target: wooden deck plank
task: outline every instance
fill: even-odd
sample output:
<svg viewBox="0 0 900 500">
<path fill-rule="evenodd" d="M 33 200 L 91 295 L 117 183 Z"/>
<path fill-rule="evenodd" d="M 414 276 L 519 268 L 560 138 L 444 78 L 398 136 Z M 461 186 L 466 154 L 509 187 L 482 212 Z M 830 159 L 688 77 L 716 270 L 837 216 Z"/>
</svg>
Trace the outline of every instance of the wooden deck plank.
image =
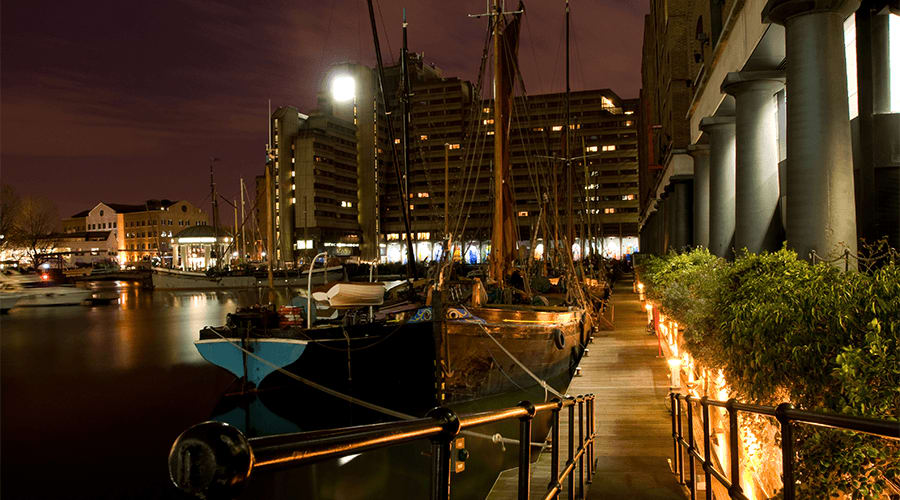
<svg viewBox="0 0 900 500">
<path fill-rule="evenodd" d="M 574 378 L 566 392 L 571 395 L 592 393 L 596 396 L 594 422 L 597 435 L 594 454 L 597 466 L 591 484 L 586 485 L 586 499 L 669 500 L 684 500 L 685 492 L 669 469 L 667 460 L 672 450 L 670 416 L 666 407 L 668 388 L 666 361 L 657 357 L 657 339 L 646 332 L 646 318 L 636 294 L 632 293 L 630 281 L 622 281 L 615 288 L 611 300 L 616 312 L 615 330 L 598 332 L 589 346 L 589 355 L 582 358 L 580 364 L 582 376 Z M 542 498 L 549 481 L 550 467 L 550 452 L 547 448 L 532 467 L 531 498 Z M 502 473 L 487 498 L 493 500 L 517 499 L 517 468 Z M 567 456 L 568 412 L 563 410 L 560 417 L 561 469 Z M 564 487 L 561 499 L 567 499 Z"/>
</svg>

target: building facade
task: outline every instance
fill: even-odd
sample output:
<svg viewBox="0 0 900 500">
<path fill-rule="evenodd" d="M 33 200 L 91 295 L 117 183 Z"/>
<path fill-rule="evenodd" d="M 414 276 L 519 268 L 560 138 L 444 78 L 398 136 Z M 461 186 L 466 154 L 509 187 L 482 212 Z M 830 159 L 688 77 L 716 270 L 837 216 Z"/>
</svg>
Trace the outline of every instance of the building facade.
<svg viewBox="0 0 900 500">
<path fill-rule="evenodd" d="M 104 251 L 115 253 L 115 258 L 121 266 L 157 257 L 163 259 L 171 256 L 171 238 L 173 234 L 189 226 L 207 224 L 208 218 L 206 213 L 187 201 L 155 200 L 148 200 L 142 204 L 118 204 L 101 202 L 91 209 L 74 215 L 62 221 L 64 234 L 75 235 L 83 234 L 91 235 L 100 232 L 109 232 L 109 241 L 115 241 L 114 246 Z"/>
<path fill-rule="evenodd" d="M 641 247 L 656 254 L 698 245 L 727 258 L 744 249 L 754 252 L 777 250 L 784 241 L 801 256 L 826 258 L 847 251 L 856 254 L 859 236 L 869 241 L 886 237 L 895 248 L 900 244 L 900 127 L 900 23 L 896 1 L 803 2 L 794 0 L 652 0 L 650 14 L 645 18 L 640 150 L 641 190 L 645 197 L 641 213 Z"/>
<path fill-rule="evenodd" d="M 356 213 L 357 226 L 335 225 L 337 219 L 320 217 L 304 225 L 322 206 L 311 207 L 308 201 L 327 197 L 309 192 L 305 213 L 280 208 L 289 199 L 302 206 L 303 200 L 279 194 L 298 184 L 284 181 L 286 159 L 290 153 L 295 167 L 300 160 L 297 145 L 286 146 L 285 137 L 298 137 L 308 117 L 291 108 L 281 108 L 273 114 L 274 171 L 278 171 L 273 189 L 277 228 L 293 227 L 291 241 L 320 250 L 340 242 L 358 243 L 363 259 L 404 260 L 406 251 L 403 212 L 408 212 L 418 260 L 437 258 L 439 245 L 449 234 L 473 249 L 476 260 L 482 260 L 489 251 L 492 199 L 493 118 L 492 101 L 479 99 L 477 86 L 454 77 L 446 77 L 419 54 L 410 54 L 409 163 L 405 168 L 399 93 L 389 92 L 388 107 L 392 110 L 393 144 L 387 126 L 387 119 L 377 97 L 377 82 L 373 69 L 353 64 L 338 64 L 330 70 L 318 99 L 319 117 L 341 119 L 355 130 L 356 199 L 335 196 L 346 191 L 327 194 L 332 211 L 341 216 Z M 579 247 L 606 248 L 613 257 L 637 248 L 639 208 L 638 171 L 638 99 L 623 100 L 608 89 L 573 92 L 570 101 L 571 133 L 563 134 L 565 119 L 565 93 L 516 97 L 511 139 L 511 174 L 517 206 L 518 237 L 522 248 L 547 236 L 538 226 L 555 226 L 556 205 L 565 224 L 568 192 L 565 175 L 566 155 L 563 137 L 567 137 L 572 173 L 573 238 Z M 386 89 L 400 88 L 400 64 L 385 68 Z M 342 77 L 354 85 L 347 99 L 332 93 L 329 85 Z M 308 187 L 333 181 L 315 174 L 303 183 Z M 330 225 L 343 231 L 330 239 L 318 237 Z M 285 236 L 275 234 L 281 251 L 287 252 Z M 391 147 L 397 149 L 399 164 L 395 166 Z M 328 136 L 344 139 L 336 129 Z M 293 222 L 280 221 L 280 217 L 295 217 Z M 408 183 L 408 200 L 401 196 Z M 258 186 L 257 196 L 265 196 L 264 189 Z M 299 238 L 300 230 L 313 237 Z"/>
</svg>

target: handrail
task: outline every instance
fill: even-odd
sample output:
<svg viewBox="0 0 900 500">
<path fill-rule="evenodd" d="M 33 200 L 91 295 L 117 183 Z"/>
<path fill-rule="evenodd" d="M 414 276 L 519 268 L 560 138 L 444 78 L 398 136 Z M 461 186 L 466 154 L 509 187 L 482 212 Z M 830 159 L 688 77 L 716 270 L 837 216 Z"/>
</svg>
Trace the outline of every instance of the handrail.
<svg viewBox="0 0 900 500">
<path fill-rule="evenodd" d="M 900 422 L 845 415 L 823 413 L 796 409 L 789 403 L 782 403 L 776 407 L 742 403 L 732 399 L 724 402 L 674 393 L 670 393 L 673 447 L 673 465 L 678 474 L 680 484 L 688 484 L 691 500 L 696 500 L 696 484 L 694 460 L 698 460 L 705 476 L 706 486 L 705 499 L 712 500 L 711 478 L 713 477 L 728 490 L 730 499 L 749 500 L 740 487 L 740 471 L 737 440 L 738 432 L 737 413 L 743 412 L 774 417 L 779 423 L 782 434 L 782 448 L 784 500 L 795 500 L 794 469 L 793 465 L 794 445 L 792 434 L 792 424 L 807 424 L 864 433 L 888 439 L 900 440 Z M 727 478 L 724 471 L 719 471 L 710 459 L 710 433 L 709 410 L 710 406 L 727 409 L 729 417 L 729 462 L 730 474 Z M 703 435 L 703 456 L 697 451 L 693 430 L 693 403 L 701 404 Z M 686 404 L 688 423 L 688 435 L 686 441 L 682 433 L 682 401 Z M 689 477 L 686 482 L 684 475 L 685 464 L 683 453 L 686 449 L 689 461 Z"/>
<path fill-rule="evenodd" d="M 190 427 L 177 438 L 169 452 L 168 462 L 171 481 L 181 490 L 209 498 L 228 497 L 247 482 L 255 471 L 298 466 L 429 438 L 432 444 L 431 499 L 448 500 L 450 496 L 450 474 L 454 439 L 463 430 L 491 423 L 515 419 L 520 421 L 519 446 L 518 499 L 530 499 L 531 455 L 531 423 L 537 413 L 552 412 L 552 457 L 551 476 L 544 500 L 556 499 L 562 490 L 562 483 L 568 479 L 569 498 L 573 498 L 575 471 L 579 469 L 579 490 L 583 497 L 585 485 L 585 457 L 587 461 L 587 482 L 590 483 L 593 470 L 594 417 L 594 394 L 588 394 L 536 404 L 524 401 L 513 407 L 458 415 L 449 408 L 441 407 L 432 410 L 423 418 L 334 429 L 248 438 L 237 428 L 221 422 L 208 421 Z M 569 409 L 569 454 L 564 471 L 559 473 L 559 413 L 564 407 Z M 574 450 L 574 413 L 577 405 L 579 418 L 578 449 Z"/>
</svg>

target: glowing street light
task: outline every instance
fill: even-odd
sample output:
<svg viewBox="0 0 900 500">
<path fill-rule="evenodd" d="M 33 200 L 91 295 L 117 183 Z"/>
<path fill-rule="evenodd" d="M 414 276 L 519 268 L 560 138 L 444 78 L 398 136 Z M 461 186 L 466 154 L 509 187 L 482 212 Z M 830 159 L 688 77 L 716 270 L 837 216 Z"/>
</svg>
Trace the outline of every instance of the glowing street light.
<svg viewBox="0 0 900 500">
<path fill-rule="evenodd" d="M 332 96 L 335 101 L 340 102 L 344 102 L 349 101 L 355 98 L 355 81 L 351 76 L 345 75 L 337 75 L 332 79 L 331 86 Z"/>
</svg>

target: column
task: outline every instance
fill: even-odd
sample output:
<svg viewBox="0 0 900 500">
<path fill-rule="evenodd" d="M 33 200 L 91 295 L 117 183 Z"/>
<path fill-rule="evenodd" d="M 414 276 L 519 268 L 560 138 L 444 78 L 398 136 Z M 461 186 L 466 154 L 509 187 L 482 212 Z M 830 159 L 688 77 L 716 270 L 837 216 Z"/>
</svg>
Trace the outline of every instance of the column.
<svg viewBox="0 0 900 500">
<path fill-rule="evenodd" d="M 722 91 L 735 96 L 735 249 L 740 250 L 745 248 L 753 253 L 778 250 L 782 244 L 783 233 L 778 206 L 779 198 L 777 101 L 775 95 L 784 85 L 784 73 L 776 71 L 729 72 L 721 87 Z"/>
<path fill-rule="evenodd" d="M 789 246 L 805 259 L 813 250 L 821 257 L 833 256 L 847 249 L 856 253 L 857 243 L 852 155 L 843 36 L 843 20 L 859 6 L 859 0 L 769 0 L 762 13 L 763 21 L 785 25 L 787 98 L 787 238 Z"/>
<path fill-rule="evenodd" d="M 709 187 L 710 183 L 709 158 L 709 145 L 703 144 L 696 144 L 688 147 L 689 154 L 694 158 L 693 209 L 693 246 L 709 247 L 709 200 L 710 192 Z"/>
<path fill-rule="evenodd" d="M 701 120 L 700 129 L 709 136 L 710 149 L 709 164 L 709 251 L 715 255 L 722 257 L 733 257 L 735 222 L 735 126 L 734 117 L 724 116 L 722 117 L 706 117 Z"/>
<path fill-rule="evenodd" d="M 691 227 L 692 223 L 691 216 L 691 180 L 686 178 L 682 179 L 673 180 L 672 187 L 673 190 L 669 200 L 672 210 L 672 225 L 670 233 L 670 249 L 679 252 L 685 251 L 692 243 L 692 238 Z"/>
</svg>

